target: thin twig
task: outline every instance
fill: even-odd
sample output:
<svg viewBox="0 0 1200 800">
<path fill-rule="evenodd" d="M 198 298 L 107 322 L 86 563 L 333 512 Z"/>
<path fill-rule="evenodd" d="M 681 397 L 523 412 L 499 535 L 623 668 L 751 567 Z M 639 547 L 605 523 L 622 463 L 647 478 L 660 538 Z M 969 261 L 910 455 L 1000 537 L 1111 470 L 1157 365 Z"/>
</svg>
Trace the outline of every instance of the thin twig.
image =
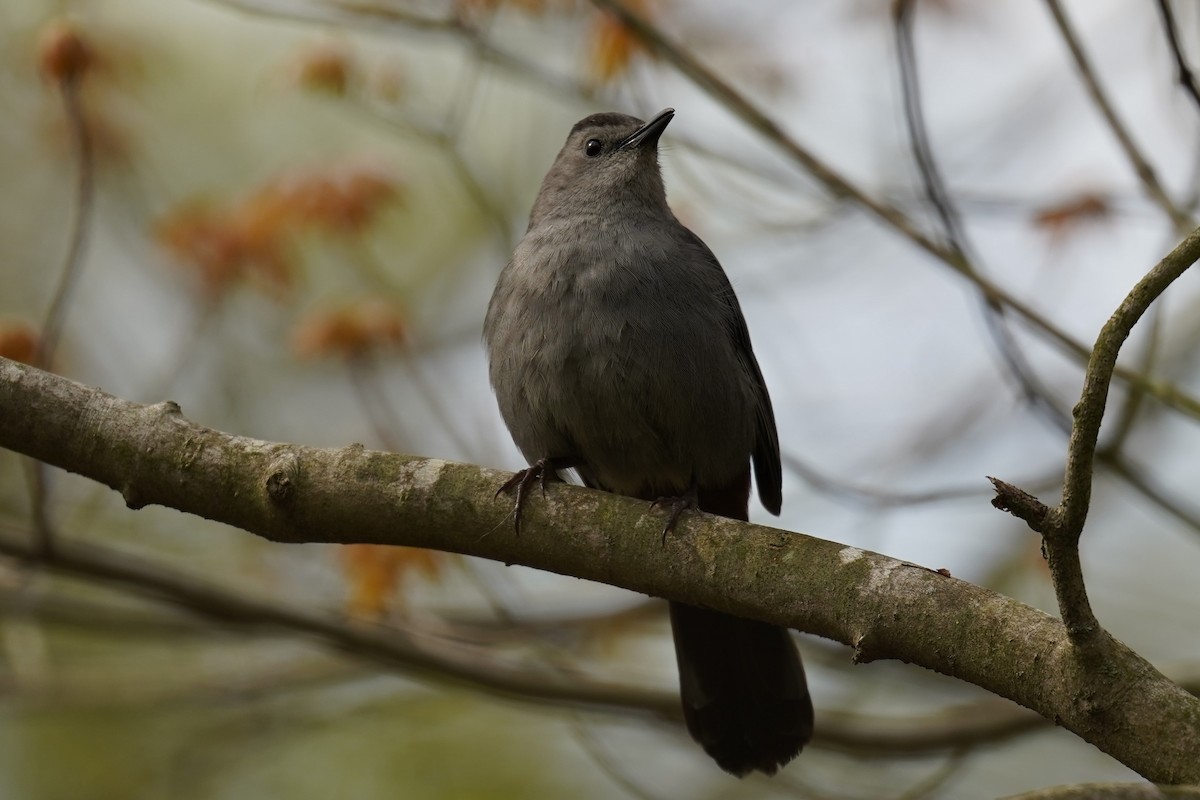
<svg viewBox="0 0 1200 800">
<path fill-rule="evenodd" d="M 53 548 L 57 536 L 53 522 L 50 517 L 50 490 L 48 477 L 48 467 L 43 462 L 31 459 L 24 459 L 30 504 L 30 516 L 33 539 L 39 549 L 49 553 Z"/>
<path fill-rule="evenodd" d="M 331 24 L 343 24 L 354 18 L 369 19 L 377 25 L 391 25 L 422 32 L 453 32 L 461 25 L 460 21 L 452 16 L 426 16 L 394 6 L 383 7 L 358 3 L 296 0 L 206 0 L 211 4 L 254 15 L 282 19 Z"/>
<path fill-rule="evenodd" d="M 577 712 L 574 716 L 572 730 L 574 739 L 589 757 L 595 766 L 603 772 L 610 780 L 630 797 L 636 800 L 662 800 L 646 787 L 637 782 L 625 769 L 619 758 L 608 750 L 592 727 L 588 719 Z"/>
<path fill-rule="evenodd" d="M 55 291 L 44 317 L 35 364 L 44 369 L 51 368 L 65 321 L 68 304 L 81 272 L 85 244 L 90 227 L 94 197 L 94 157 L 91 137 L 81 105 L 78 80 L 67 80 L 61 84 L 61 92 L 76 163 L 75 210 L 68 249 Z"/>
<path fill-rule="evenodd" d="M 1129 386 L 1126 398 L 1112 433 L 1104 447 L 1098 454 L 1117 474 L 1145 496 L 1200 534 L 1200 516 L 1184 509 L 1163 492 L 1149 484 L 1148 480 L 1128 464 L 1121 451 L 1133 431 L 1142 411 L 1146 395 L 1140 386 Z M 1159 305 L 1150 310 L 1148 320 L 1143 324 L 1145 339 L 1136 367 L 1137 372 L 1148 376 L 1152 374 L 1163 346 L 1162 332 L 1165 327 L 1166 307 Z M 1184 208 L 1193 209 L 1200 194 L 1200 156 L 1193 159 L 1187 185 L 1194 187 L 1181 202 Z M 1170 246 L 1171 240 L 1163 245 Z"/>
<path fill-rule="evenodd" d="M 512 251 L 514 245 L 512 219 L 503 207 L 482 184 L 459 148 L 459 134 L 452 133 L 443 128 L 395 114 L 392 108 L 364 96 L 355 96 L 354 108 L 359 109 L 372 123 L 386 125 L 390 130 L 417 137 L 429 143 L 446 157 L 460 184 L 470 199 L 487 218 L 489 223 L 495 230 L 505 254 Z"/>
<path fill-rule="evenodd" d="M 990 494 L 986 484 L 950 486 L 922 491 L 912 491 L 908 492 L 860 484 L 829 476 L 811 463 L 788 451 L 781 453 L 783 465 L 798 476 L 816 491 L 847 505 L 875 510 L 887 508 L 931 505 L 962 500 L 983 498 Z M 1058 477 L 1051 478 L 1045 477 L 1031 480 L 1026 485 L 1048 489 L 1057 485 Z"/>
<path fill-rule="evenodd" d="M 1115 457 L 1119 455 L 1121 450 L 1133 431 L 1145 400 L 1145 392 L 1137 388 L 1130 388 L 1115 425 L 1115 431 L 1109 438 L 1104 448 L 1104 452 Z M 1160 349 L 1163 309 L 1160 305 L 1152 310 L 1146 322 L 1146 338 L 1139 357 L 1138 371 L 1143 374 L 1151 374 Z"/>
<path fill-rule="evenodd" d="M 395 410 L 378 383 L 379 376 L 375 360 L 369 356 L 351 358 L 346 364 L 352 389 L 375 437 L 384 448 L 394 452 L 402 452 L 408 450 L 406 446 L 400 444 L 397 435 L 406 440 L 410 441 L 399 414 Z"/>
<path fill-rule="evenodd" d="M 1156 485 L 1122 454 L 1113 452 L 1106 448 L 1098 451 L 1096 457 L 1108 470 L 1145 498 L 1194 531 L 1200 534 L 1200 515 L 1193 509 L 1185 507 L 1181 501 L 1172 497 L 1163 489 Z"/>
<path fill-rule="evenodd" d="M 894 27 L 906 125 L 914 158 L 923 181 L 926 196 L 940 218 L 948 244 L 966 260 L 967 240 L 958 211 L 952 203 L 929 142 L 917 72 L 914 32 L 916 0 L 898 0 L 893 7 Z"/>
<path fill-rule="evenodd" d="M 1194 101 L 1200 109 L 1200 87 L 1194 74 L 1190 68 L 1184 55 L 1173 10 L 1170 0 L 1158 0 L 1158 4 L 1161 14 L 1166 34 L 1177 67 L 1177 81 Z"/>
<path fill-rule="evenodd" d="M 321 25 L 331 24 L 362 29 L 377 35 L 380 31 L 414 34 L 418 36 L 443 35 L 458 39 L 470 48 L 477 58 L 522 76 L 531 78 L 557 94 L 573 97 L 586 97 L 590 92 L 581 82 L 565 79 L 514 53 L 498 48 L 467 20 L 459 16 L 426 16 L 403 9 L 394 4 L 383 5 L 368 3 L 336 2 L 313 2 L 309 0 L 203 0 L 208 3 L 255 15 Z"/>
<path fill-rule="evenodd" d="M 614 15 L 641 41 L 704 91 L 716 99 L 756 132 L 774 144 L 816 178 L 834 198 L 852 201 L 878 217 L 922 248 L 942 259 L 959 271 L 966 265 L 952 251 L 936 242 L 913 224 L 911 220 L 896 208 L 875 200 L 785 132 L 781 126 L 718 75 L 670 40 L 653 25 L 617 0 L 592 0 L 594 5 Z"/>
<path fill-rule="evenodd" d="M 1087 638 L 1100 628 L 1087 600 L 1078 545 L 1090 506 L 1095 454 L 1112 376 L 1121 347 L 1137 322 L 1165 289 L 1200 257 L 1200 230 L 1196 230 L 1154 267 L 1134 288 L 1102 328 L 1089 361 L 1081 398 L 1074 410 L 1074 422 L 1068 446 L 1062 501 L 1051 513 L 1043 530 L 1046 552 L 1063 620 L 1073 640 Z"/>
<path fill-rule="evenodd" d="M 440 392 L 424 375 L 421 356 L 407 350 L 402 356 L 400 361 L 409 385 L 416 391 L 432 416 L 462 457 L 469 457 L 474 449 L 469 437 L 461 431 L 455 417 L 447 411 L 447 392 Z"/>
<path fill-rule="evenodd" d="M 91 137 L 81 103 L 79 91 L 83 72 L 68 77 L 59 84 L 67 126 L 74 153 L 76 170 L 74 214 L 67 251 L 54 293 L 45 313 L 33 363 L 43 369 L 51 369 L 64 326 L 69 302 L 81 272 L 86 242 L 91 223 L 94 194 L 94 155 Z M 50 488 L 46 465 L 37 461 L 30 461 L 28 470 L 31 511 L 35 541 L 43 551 L 48 552 L 54 547 L 55 535 L 49 512 Z"/>
<path fill-rule="evenodd" d="M 1134 326 L 1161 294 L 1200 257 L 1200 229 L 1197 229 L 1145 275 L 1129 293 L 1100 331 L 1088 365 L 1081 398 L 1073 412 L 1074 422 L 1069 441 L 1061 504 L 1049 510 L 1029 494 L 1001 481 L 994 481 L 998 496 L 992 503 L 1026 521 L 1034 529 L 1041 533 L 1062 618 L 1071 640 L 1077 644 L 1097 641 L 1096 635 L 1102 632 L 1088 601 L 1079 554 L 1079 541 L 1089 511 L 1099 433 L 1119 352 Z"/>
<path fill-rule="evenodd" d="M 921 176 L 927 198 L 941 221 L 946 241 L 972 275 L 977 273 L 976 265 L 980 260 L 971 244 L 961 217 L 949 193 L 930 144 L 924 114 L 917 68 L 914 34 L 916 0 L 900 0 L 893 7 L 894 27 L 906 125 L 914 158 Z M 1069 430 L 1069 421 L 1032 369 L 1007 324 L 1006 307 L 999 299 L 986 293 L 981 296 L 986 324 L 994 344 L 1009 373 L 1016 379 L 1026 400 L 1064 431 Z"/>
<path fill-rule="evenodd" d="M 266 626 L 315 637 L 325 644 L 369 660 L 396 666 L 417 674 L 535 702 L 647 713 L 673 719 L 678 718 L 677 699 L 669 693 L 599 681 L 577 673 L 568 675 L 560 669 L 548 672 L 531 668 L 528 664 L 512 666 L 497 660 L 481 648 L 352 623 L 324 613 L 309 611 L 247 596 L 171 570 L 164 565 L 153 565 L 105 548 L 62 543 L 53 554 L 42 554 L 27 544 L 11 536 L 0 536 L 0 554 L 34 567 L 123 588 L 134 593 L 163 600 L 212 620 L 241 628 Z"/>
<path fill-rule="evenodd" d="M 403 452 L 410 448 L 398 441 L 395 434 L 400 433 L 405 441 L 411 442 L 411 437 L 405 435 L 404 414 L 400 413 L 381 384 L 382 376 L 379 360 L 370 353 L 347 361 L 352 385 L 359 403 L 371 424 L 373 432 L 385 448 L 394 452 Z M 452 416 L 446 411 L 443 399 L 424 377 L 419 366 L 419 357 L 406 351 L 399 361 L 408 384 L 417 393 L 440 428 L 460 451 L 462 456 L 468 456 L 473 448 L 467 437 L 459 429 Z"/>
<path fill-rule="evenodd" d="M 933 795 L 964 767 L 965 760 L 971 749 L 965 745 L 950 752 L 945 761 L 929 774 L 918 781 L 902 793 L 896 796 L 893 800 L 922 800 Z"/>
<path fill-rule="evenodd" d="M 1089 361 L 1082 396 L 1074 411 L 1074 425 L 1069 444 L 1062 503 L 1056 512 L 1068 536 L 1077 539 L 1083 528 L 1090 499 L 1093 461 L 1109 388 L 1120 349 L 1137 322 L 1161 294 L 1200 257 L 1200 229 L 1194 231 L 1141 279 L 1102 328 Z"/>
<path fill-rule="evenodd" d="M 1090 97 L 1104 118 L 1149 196 L 1171 220 L 1178 234 L 1182 235 L 1195 227 L 1196 221 L 1171 199 L 1160 182 L 1154 169 L 1140 151 L 1131 134 L 1120 118 L 1101 84 L 1076 32 L 1058 0 L 1045 0 L 1062 37 L 1069 50 Z"/>
</svg>

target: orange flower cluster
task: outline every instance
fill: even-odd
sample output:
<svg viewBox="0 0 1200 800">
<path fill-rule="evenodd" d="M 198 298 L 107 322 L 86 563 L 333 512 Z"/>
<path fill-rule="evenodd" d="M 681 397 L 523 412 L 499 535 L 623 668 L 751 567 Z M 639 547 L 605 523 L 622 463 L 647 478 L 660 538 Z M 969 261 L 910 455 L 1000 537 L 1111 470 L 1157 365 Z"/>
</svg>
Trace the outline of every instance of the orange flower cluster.
<svg viewBox="0 0 1200 800">
<path fill-rule="evenodd" d="M 332 234 L 358 235 L 373 222 L 382 208 L 401 199 L 400 187 L 396 178 L 375 166 L 360 164 L 345 164 L 322 172 L 317 172 L 286 178 L 265 190 L 265 194 L 274 196 L 267 202 L 277 202 L 299 225 L 311 225 Z"/>
<path fill-rule="evenodd" d="M 137 63 L 135 43 L 92 30 L 86 39 L 69 18 L 60 18 L 48 22 L 40 32 L 35 51 L 37 70 L 46 84 L 63 93 L 73 113 L 53 115 L 46 141 L 57 147 L 74 149 L 78 140 L 85 139 L 98 168 L 127 166 L 131 158 L 133 143 L 118 115 L 120 111 L 112 102 L 117 95 L 126 93 L 130 87 L 122 85 L 120 78 L 136 74 Z M 88 78 L 85 92 L 83 78 Z"/>
<path fill-rule="evenodd" d="M 615 15 L 602 11 L 596 15 L 587 37 L 591 47 L 586 65 L 591 82 L 597 85 L 609 82 L 623 74 L 636 56 L 644 51 L 641 41 Z M 540 15 L 551 10 L 574 11 L 587 7 L 578 0 L 456 0 L 456 10 L 460 16 L 468 18 L 482 14 L 490 14 L 505 8 L 532 15 Z M 652 16 L 649 0 L 622 0 L 629 10 L 645 18 Z"/>
<path fill-rule="evenodd" d="M 36 356 L 39 343 L 39 337 L 33 326 L 27 322 L 16 320 L 0 321 L 0 357 L 6 358 L 28 364 L 33 364 Z"/>
<path fill-rule="evenodd" d="M 347 613 L 355 618 L 378 619 L 384 616 L 388 602 L 402 589 L 404 581 L 412 574 L 418 573 L 432 580 L 440 577 L 448 555 L 442 552 L 399 546 L 359 545 L 341 547 L 344 571 L 350 586 L 350 593 L 347 603 Z"/>
<path fill-rule="evenodd" d="M 567 6 L 576 4 L 576 0 L 457 0 L 456 5 L 457 11 L 461 14 L 467 15 L 483 12 L 494 12 L 504 7 L 534 15 L 542 14 L 551 6 Z"/>
<path fill-rule="evenodd" d="M 631 64 L 634 57 L 644 50 L 642 43 L 630 28 L 610 13 L 601 12 L 593 24 L 590 32 L 591 52 L 589 67 L 589 76 L 595 84 L 606 83 L 623 74 Z M 625 6 L 632 12 L 644 18 L 650 15 L 647 0 L 624 0 Z"/>
<path fill-rule="evenodd" d="M 1104 195 L 1092 192 L 1085 192 L 1058 204 L 1044 208 L 1036 212 L 1033 218 L 1033 224 L 1059 238 L 1083 222 L 1101 220 L 1108 217 L 1112 210 L 1110 200 Z"/>
<path fill-rule="evenodd" d="M 270 288 L 284 292 L 293 282 L 292 246 L 296 235 L 314 228 L 333 235 L 359 236 L 375 220 L 383 209 L 401 197 L 399 180 L 376 167 L 359 163 L 343 163 L 311 172 L 288 176 L 270 183 L 229 208 L 193 203 L 167 215 L 156 224 L 155 237 L 174 257 L 197 272 L 208 296 L 218 296 L 243 277 L 262 278 Z"/>
<path fill-rule="evenodd" d="M 44 79 L 52 83 L 63 84 L 80 80 L 95 62 L 94 51 L 75 29 L 74 25 L 68 20 L 60 19 L 50 22 L 42 32 L 37 49 L 38 68 Z"/>
<path fill-rule="evenodd" d="M 155 236 L 176 258 L 197 272 L 207 295 L 218 296 L 244 276 L 249 275 L 261 277 L 278 289 L 290 288 L 292 269 L 284 249 L 285 241 L 282 221 L 274 208 L 254 200 L 230 211 L 197 203 L 180 209 L 160 221 L 156 227 Z"/>
<path fill-rule="evenodd" d="M 345 94 L 354 73 L 354 67 L 346 49 L 334 43 L 325 43 L 310 47 L 302 53 L 296 63 L 296 82 L 305 89 L 341 96 Z"/>
<path fill-rule="evenodd" d="M 349 358 L 361 356 L 374 349 L 403 346 L 407 338 L 407 329 L 400 313 L 383 301 L 368 300 L 340 308 L 311 314 L 298 325 L 293 336 L 293 349 L 302 357 L 315 357 L 333 355 Z"/>
</svg>

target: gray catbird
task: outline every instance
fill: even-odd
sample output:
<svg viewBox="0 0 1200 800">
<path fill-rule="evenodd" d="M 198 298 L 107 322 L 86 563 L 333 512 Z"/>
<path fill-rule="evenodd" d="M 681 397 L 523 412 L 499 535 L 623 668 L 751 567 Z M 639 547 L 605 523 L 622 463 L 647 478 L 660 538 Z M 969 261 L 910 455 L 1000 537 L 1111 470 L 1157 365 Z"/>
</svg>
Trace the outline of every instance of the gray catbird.
<svg viewBox="0 0 1200 800">
<path fill-rule="evenodd" d="M 587 486 L 673 506 L 663 535 L 687 506 L 743 521 L 748 518 L 751 460 L 764 507 L 777 515 L 781 505 L 780 453 L 772 406 L 736 296 L 719 263 L 704 243 L 676 219 L 667 202 L 657 156 L 658 140 L 675 113 L 668 108 L 647 123 L 619 113 L 595 113 L 576 124 L 540 188 L 525 235 L 498 279 L 483 326 L 492 382 L 505 423 L 530 466 L 504 486 L 517 488 L 517 524 L 529 482 L 558 476 L 557 471 L 573 467 Z M 770 775 L 798 754 L 812 736 L 813 710 L 798 652 L 786 629 L 672 601 L 670 607 L 685 719 L 690 733 L 724 770 L 740 776 L 757 769 Z"/>
</svg>

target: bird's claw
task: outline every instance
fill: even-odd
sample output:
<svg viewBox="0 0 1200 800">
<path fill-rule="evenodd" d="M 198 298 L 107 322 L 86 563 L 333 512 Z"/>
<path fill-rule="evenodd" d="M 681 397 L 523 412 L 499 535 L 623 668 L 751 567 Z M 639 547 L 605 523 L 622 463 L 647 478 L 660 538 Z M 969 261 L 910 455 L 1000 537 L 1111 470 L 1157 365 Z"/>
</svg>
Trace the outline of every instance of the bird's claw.
<svg viewBox="0 0 1200 800">
<path fill-rule="evenodd" d="M 666 538 L 675 528 L 684 511 L 698 509 L 698 498 L 697 489 L 694 484 L 687 492 L 678 496 L 662 496 L 652 502 L 651 508 L 668 507 L 669 511 L 666 522 L 661 533 L 661 544 L 665 547 Z"/>
<path fill-rule="evenodd" d="M 519 535 L 523 509 L 528 497 L 529 486 L 535 482 L 539 482 L 544 499 L 548 483 L 558 479 L 557 470 L 569 467 L 570 464 L 561 459 L 545 458 L 537 461 L 529 467 L 515 473 L 496 492 L 495 497 L 516 490 L 514 509 L 514 530 Z"/>
</svg>

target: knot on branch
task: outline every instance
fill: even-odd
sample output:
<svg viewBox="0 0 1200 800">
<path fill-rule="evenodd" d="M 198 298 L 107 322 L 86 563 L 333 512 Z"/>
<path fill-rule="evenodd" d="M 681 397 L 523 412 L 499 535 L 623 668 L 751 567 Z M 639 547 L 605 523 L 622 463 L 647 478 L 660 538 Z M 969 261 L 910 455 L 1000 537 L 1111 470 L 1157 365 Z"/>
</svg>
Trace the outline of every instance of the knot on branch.
<svg viewBox="0 0 1200 800">
<path fill-rule="evenodd" d="M 126 482 L 121 486 L 119 490 L 126 505 L 130 510 L 139 510 L 147 505 L 142 493 L 132 482 Z"/>
<path fill-rule="evenodd" d="M 296 490 L 296 482 L 300 473 L 300 465 L 299 460 L 293 452 L 287 451 L 272 461 L 268 468 L 265 486 L 268 497 L 273 505 L 281 507 L 289 505 L 294 497 Z"/>
<path fill-rule="evenodd" d="M 150 408 L 155 412 L 165 417 L 182 417 L 182 410 L 178 402 L 167 400 L 152 405 Z"/>
<path fill-rule="evenodd" d="M 1008 513 L 1024 521 L 1034 532 L 1045 533 L 1046 521 L 1051 509 L 1029 493 L 1016 486 L 994 477 L 989 476 L 989 480 L 994 486 L 997 495 L 990 502 L 995 508 Z"/>
</svg>

